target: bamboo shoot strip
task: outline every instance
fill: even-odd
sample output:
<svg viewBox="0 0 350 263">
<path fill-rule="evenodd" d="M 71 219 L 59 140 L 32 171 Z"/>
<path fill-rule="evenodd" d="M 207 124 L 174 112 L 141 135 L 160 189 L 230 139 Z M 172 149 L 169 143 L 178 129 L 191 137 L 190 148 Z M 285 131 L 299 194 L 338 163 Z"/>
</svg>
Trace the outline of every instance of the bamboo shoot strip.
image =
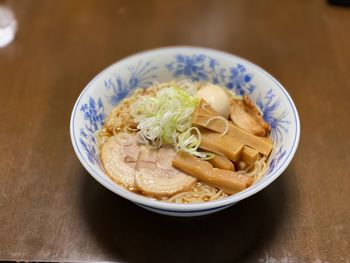
<svg viewBox="0 0 350 263">
<path fill-rule="evenodd" d="M 207 161 L 202 160 L 187 153 L 180 151 L 176 155 L 172 162 L 173 166 L 191 175 L 208 184 L 221 189 L 228 194 L 232 194 L 245 189 L 253 184 L 253 179 L 249 177 L 242 175 L 236 173 L 236 172 L 215 168 Z"/>
<path fill-rule="evenodd" d="M 225 133 L 226 125 L 228 126 L 228 131 L 226 136 L 228 136 L 239 142 L 244 146 L 245 145 L 250 147 L 256 150 L 262 154 L 268 156 L 272 149 L 273 145 L 272 141 L 268 138 L 256 136 L 240 128 L 229 122 L 226 124 L 220 119 L 214 119 L 208 122 L 209 119 L 216 116 L 220 115 L 213 110 L 205 101 L 201 100 L 200 105 L 196 107 L 192 117 L 192 124 L 203 127 L 221 134 Z"/>
<path fill-rule="evenodd" d="M 208 160 L 214 167 L 226 170 L 236 171 L 235 170 L 233 163 L 228 159 L 224 156 L 216 154 L 213 158 Z"/>
</svg>

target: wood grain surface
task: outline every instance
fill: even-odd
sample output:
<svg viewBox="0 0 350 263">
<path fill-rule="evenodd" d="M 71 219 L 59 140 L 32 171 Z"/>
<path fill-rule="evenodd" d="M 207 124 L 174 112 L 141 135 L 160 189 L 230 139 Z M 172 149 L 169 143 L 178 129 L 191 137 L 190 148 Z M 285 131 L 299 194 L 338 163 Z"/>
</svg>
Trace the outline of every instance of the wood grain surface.
<svg viewBox="0 0 350 263">
<path fill-rule="evenodd" d="M 323 0 L 211 1 L 119 1 L 65 0 L 55 1 L 28 0 L 10 2 L 18 21 L 18 31 L 14 43 L 0 50 L 0 260 L 47 261 L 183 262 L 350 262 L 350 48 L 350 8 L 330 6 Z M 153 214 L 119 197 L 98 184 L 84 169 L 74 154 L 69 137 L 69 118 L 74 103 L 82 89 L 97 73 L 110 64 L 138 51 L 169 45 L 189 45 L 209 47 L 229 52 L 248 59 L 266 69 L 284 84 L 297 106 L 301 120 L 301 138 L 298 150 L 292 162 L 280 178 L 260 193 L 226 210 L 213 215 L 190 219 L 180 219 Z"/>
</svg>

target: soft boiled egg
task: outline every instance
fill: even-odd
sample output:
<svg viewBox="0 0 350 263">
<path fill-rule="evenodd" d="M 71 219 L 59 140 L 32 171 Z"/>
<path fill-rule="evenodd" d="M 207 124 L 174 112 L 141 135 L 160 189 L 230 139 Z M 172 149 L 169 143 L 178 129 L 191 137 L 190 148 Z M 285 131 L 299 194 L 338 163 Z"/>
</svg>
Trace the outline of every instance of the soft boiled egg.
<svg viewBox="0 0 350 263">
<path fill-rule="evenodd" d="M 217 85 L 211 84 L 206 84 L 196 92 L 196 97 L 200 98 L 204 100 L 215 110 L 223 116 L 223 117 L 228 118 L 230 111 L 230 102 L 229 97 L 226 91 L 221 87 Z"/>
</svg>

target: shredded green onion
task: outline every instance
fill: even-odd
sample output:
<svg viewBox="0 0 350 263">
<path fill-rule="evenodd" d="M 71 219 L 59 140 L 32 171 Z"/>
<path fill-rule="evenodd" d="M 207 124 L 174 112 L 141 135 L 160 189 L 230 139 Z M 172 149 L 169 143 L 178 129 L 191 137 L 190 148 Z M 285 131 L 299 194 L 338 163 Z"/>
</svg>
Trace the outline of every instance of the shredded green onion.
<svg viewBox="0 0 350 263">
<path fill-rule="evenodd" d="M 200 100 L 191 95 L 185 90 L 175 84 L 169 87 L 163 88 L 157 92 L 155 96 L 145 96 L 141 97 L 135 102 L 131 108 L 131 115 L 136 123 L 139 131 L 139 140 L 141 144 L 147 142 L 159 147 L 166 144 L 174 145 L 177 151 L 181 150 L 200 158 L 207 159 L 213 158 L 214 155 L 210 153 L 197 151 L 201 141 L 201 135 L 199 129 L 191 126 L 191 120 L 195 107 L 199 105 Z"/>
<path fill-rule="evenodd" d="M 205 125 L 207 125 L 212 121 L 216 119 L 223 121 L 225 125 L 225 129 L 223 133 L 220 135 L 222 136 L 226 135 L 229 129 L 229 127 L 227 119 L 226 119 L 222 116 L 215 116 L 213 117 L 212 117 L 207 120 Z"/>
<path fill-rule="evenodd" d="M 201 134 L 198 128 L 196 127 L 192 127 L 185 131 L 186 132 L 180 133 L 177 137 L 178 142 L 174 145 L 177 151 L 181 150 L 187 152 L 192 155 L 196 156 L 203 159 L 210 159 L 214 157 L 214 153 L 202 152 L 197 151 L 201 141 Z M 191 131 L 196 131 L 194 132 L 197 134 L 197 138 L 196 135 Z"/>
</svg>

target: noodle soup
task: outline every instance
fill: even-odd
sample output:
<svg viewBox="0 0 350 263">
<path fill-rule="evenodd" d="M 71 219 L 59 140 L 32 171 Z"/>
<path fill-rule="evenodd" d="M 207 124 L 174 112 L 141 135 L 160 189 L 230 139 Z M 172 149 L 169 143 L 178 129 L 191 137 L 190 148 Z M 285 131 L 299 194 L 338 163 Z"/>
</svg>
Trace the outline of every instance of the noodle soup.
<svg viewBox="0 0 350 263">
<path fill-rule="evenodd" d="M 239 96 L 226 88 L 208 83 L 185 81 L 177 82 L 173 81 L 154 85 L 144 89 L 137 89 L 115 107 L 106 119 L 103 127 L 98 133 L 98 139 L 101 161 L 107 174 L 114 182 L 128 190 L 160 201 L 175 203 L 195 203 L 216 200 L 232 195 L 251 186 L 263 176 L 267 168 L 266 162 L 273 148 L 273 143 L 268 137 L 271 129 L 262 117 L 259 110 L 247 96 Z"/>
</svg>

